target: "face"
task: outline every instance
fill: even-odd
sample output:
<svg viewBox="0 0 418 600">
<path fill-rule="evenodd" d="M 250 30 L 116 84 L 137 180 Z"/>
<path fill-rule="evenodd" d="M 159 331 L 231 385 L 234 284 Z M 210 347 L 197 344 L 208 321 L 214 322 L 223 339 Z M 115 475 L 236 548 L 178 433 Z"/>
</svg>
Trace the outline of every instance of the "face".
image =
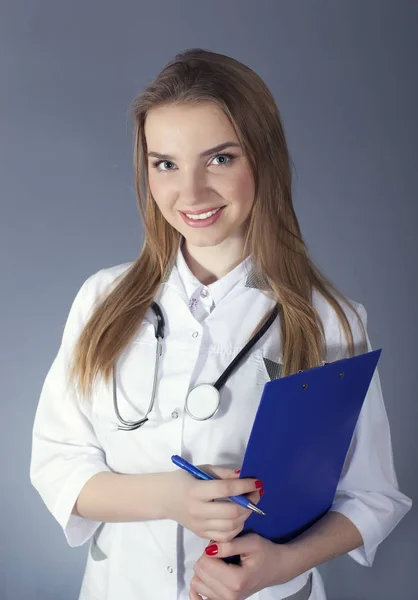
<svg viewBox="0 0 418 600">
<path fill-rule="evenodd" d="M 250 166 L 231 124 L 224 112 L 216 104 L 206 103 L 195 106 L 184 105 L 160 107 L 152 110 L 148 113 L 145 124 L 145 134 L 148 151 L 148 178 L 151 193 L 163 216 L 185 239 L 188 246 L 218 246 L 232 237 L 244 240 L 246 225 L 254 200 L 254 182 Z"/>
</svg>

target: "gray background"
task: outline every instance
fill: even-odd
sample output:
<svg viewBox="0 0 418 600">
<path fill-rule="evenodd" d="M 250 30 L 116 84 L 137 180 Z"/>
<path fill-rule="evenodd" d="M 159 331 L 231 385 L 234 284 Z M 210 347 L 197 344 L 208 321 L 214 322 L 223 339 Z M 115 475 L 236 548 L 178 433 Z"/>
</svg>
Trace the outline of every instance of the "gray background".
<svg viewBox="0 0 418 600">
<path fill-rule="evenodd" d="M 198 46 L 231 55 L 255 69 L 271 88 L 281 111 L 296 171 L 294 187 L 296 212 L 315 261 L 346 295 L 365 304 L 369 317 L 369 332 L 374 348 L 383 347 L 380 372 L 392 433 L 395 461 L 401 489 L 414 499 L 417 490 L 416 383 L 417 295 L 416 270 L 418 93 L 417 84 L 418 34 L 418 2 L 406 1 L 243 1 L 178 2 L 13 0 L 0 2 L 0 167 L 1 203 L 0 236 L 1 291 L 0 299 L 2 412 L 0 452 L 2 483 L 0 498 L 0 600 L 76 600 L 88 547 L 71 549 L 28 480 L 32 422 L 42 382 L 58 348 L 62 329 L 73 297 L 84 279 L 100 268 L 131 260 L 137 255 L 142 239 L 131 170 L 131 128 L 128 116 L 130 100 L 181 49 Z M 330 600 L 416 600 L 417 515 L 414 508 L 379 549 L 373 569 L 363 568 L 344 556 L 322 568 Z"/>
</svg>

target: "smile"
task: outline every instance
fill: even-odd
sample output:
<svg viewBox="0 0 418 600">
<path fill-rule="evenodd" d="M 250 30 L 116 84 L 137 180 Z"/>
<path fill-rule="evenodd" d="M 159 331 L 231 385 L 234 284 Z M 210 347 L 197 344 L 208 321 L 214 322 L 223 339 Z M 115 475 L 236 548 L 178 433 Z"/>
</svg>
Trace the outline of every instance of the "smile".
<svg viewBox="0 0 418 600">
<path fill-rule="evenodd" d="M 181 216 L 185 223 L 192 227 L 205 227 L 214 224 L 221 216 L 226 206 L 222 206 L 210 210 L 198 212 L 192 212 L 188 213 L 180 211 Z"/>
<path fill-rule="evenodd" d="M 221 207 L 220 207 L 211 211 L 198 214 L 186 213 L 185 213 L 187 217 L 193 220 L 197 220 L 200 219 L 200 220 L 208 218 L 213 215 L 217 213 L 219 211 Z"/>
</svg>

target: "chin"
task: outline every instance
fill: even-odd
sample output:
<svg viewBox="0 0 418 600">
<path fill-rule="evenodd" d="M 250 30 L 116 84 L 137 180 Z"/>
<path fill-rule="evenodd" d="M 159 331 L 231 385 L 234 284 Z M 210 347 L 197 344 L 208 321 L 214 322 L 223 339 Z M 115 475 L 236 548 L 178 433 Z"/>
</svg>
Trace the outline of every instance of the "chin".
<svg viewBox="0 0 418 600">
<path fill-rule="evenodd" d="M 192 246 L 199 247 L 210 247 L 217 246 L 223 242 L 227 239 L 229 233 L 223 232 L 216 232 L 218 233 L 201 230 L 197 230 L 194 232 L 180 232 L 188 244 Z"/>
</svg>

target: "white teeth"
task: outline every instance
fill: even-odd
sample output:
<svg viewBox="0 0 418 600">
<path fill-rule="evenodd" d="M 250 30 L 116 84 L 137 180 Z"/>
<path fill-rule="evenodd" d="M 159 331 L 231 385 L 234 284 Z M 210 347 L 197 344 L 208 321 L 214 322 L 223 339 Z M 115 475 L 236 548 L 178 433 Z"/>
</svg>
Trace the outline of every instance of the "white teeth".
<svg viewBox="0 0 418 600">
<path fill-rule="evenodd" d="M 204 213 L 197 215 L 186 214 L 187 217 L 192 220 L 202 220 L 210 217 L 217 213 L 220 209 L 221 208 L 218 208 L 214 210 L 206 213 Z"/>
</svg>

